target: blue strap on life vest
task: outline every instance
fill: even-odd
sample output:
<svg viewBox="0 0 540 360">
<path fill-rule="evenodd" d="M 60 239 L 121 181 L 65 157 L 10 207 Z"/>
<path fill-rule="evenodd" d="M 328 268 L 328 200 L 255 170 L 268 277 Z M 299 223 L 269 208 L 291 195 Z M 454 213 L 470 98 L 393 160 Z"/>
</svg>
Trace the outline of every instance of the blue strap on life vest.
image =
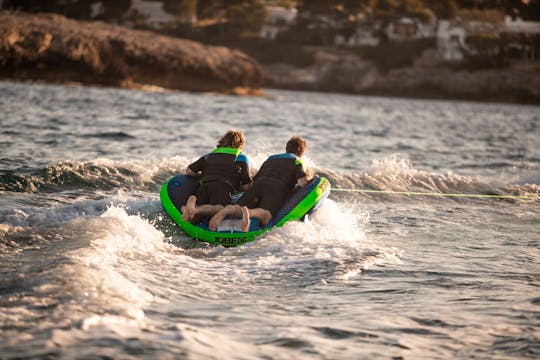
<svg viewBox="0 0 540 360">
<path fill-rule="evenodd" d="M 279 154 L 273 155 L 268 158 L 268 160 L 273 159 L 288 159 L 295 160 L 295 164 L 297 165 L 301 165 L 302 169 L 305 170 L 304 165 L 301 158 L 296 155 L 297 154 L 291 153 L 282 153 L 284 154 Z"/>
</svg>

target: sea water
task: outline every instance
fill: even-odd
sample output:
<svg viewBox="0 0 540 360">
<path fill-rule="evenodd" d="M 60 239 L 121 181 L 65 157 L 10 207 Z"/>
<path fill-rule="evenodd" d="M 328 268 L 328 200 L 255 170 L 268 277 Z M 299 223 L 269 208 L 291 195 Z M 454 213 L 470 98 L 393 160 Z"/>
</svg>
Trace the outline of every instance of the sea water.
<svg viewBox="0 0 540 360">
<path fill-rule="evenodd" d="M 235 359 L 498 359 L 536 358 L 540 357 L 540 107 L 451 101 L 426 101 L 269 90 L 268 97 L 239 97 L 205 94 L 139 92 L 113 89 L 0 82 L 0 358 Z M 292 222 L 240 247 L 224 248 L 189 239 L 163 212 L 159 199 L 160 186 L 200 156 L 212 150 L 220 136 L 230 128 L 242 128 L 247 138 L 246 152 L 254 172 L 269 154 L 283 152 L 287 139 L 296 133 L 309 141 L 305 159 L 310 172 L 328 177 L 334 188 L 353 191 L 333 191 L 321 208 L 304 222 Z M 507 199 L 472 197 L 420 196 L 415 192 L 437 194 L 506 195 L 528 197 Z M 365 193 L 358 190 L 380 190 L 384 193 Z"/>
</svg>

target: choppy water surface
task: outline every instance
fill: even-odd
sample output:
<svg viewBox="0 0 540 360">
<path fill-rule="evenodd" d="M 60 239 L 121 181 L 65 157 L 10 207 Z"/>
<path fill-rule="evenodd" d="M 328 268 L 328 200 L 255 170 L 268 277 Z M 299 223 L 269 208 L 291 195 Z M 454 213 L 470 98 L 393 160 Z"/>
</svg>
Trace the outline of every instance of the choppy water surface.
<svg viewBox="0 0 540 360">
<path fill-rule="evenodd" d="M 312 171 L 327 176 L 335 188 L 441 193 L 494 194 L 539 197 L 540 191 L 540 108 L 512 105 L 391 99 L 275 91 L 270 99 L 172 93 L 148 93 L 110 89 L 2 83 L 0 92 L 0 358 L 148 358 L 233 359 L 512 358 L 540 357 L 540 204 L 538 199 L 457 198 L 333 192 L 322 208 L 304 223 L 291 223 L 238 248 L 215 247 L 189 239 L 162 212 L 158 194 L 163 181 L 212 148 L 221 134 L 229 128 L 243 128 L 248 140 L 246 151 L 256 169 L 269 154 L 282 151 L 286 140 L 295 133 L 308 138 L 307 162 Z"/>
</svg>

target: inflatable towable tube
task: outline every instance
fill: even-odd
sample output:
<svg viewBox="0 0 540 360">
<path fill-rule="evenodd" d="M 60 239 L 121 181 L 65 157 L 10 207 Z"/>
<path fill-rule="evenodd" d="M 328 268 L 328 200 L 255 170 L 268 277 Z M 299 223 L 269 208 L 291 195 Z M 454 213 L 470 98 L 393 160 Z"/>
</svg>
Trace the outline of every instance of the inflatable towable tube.
<svg viewBox="0 0 540 360">
<path fill-rule="evenodd" d="M 225 219 L 216 231 L 211 231 L 208 227 L 209 218 L 203 218 L 199 223 L 193 224 L 182 220 L 181 207 L 185 205 L 189 196 L 195 192 L 198 186 L 198 181 L 192 177 L 182 174 L 171 177 L 162 187 L 160 193 L 160 199 L 164 209 L 173 220 L 185 233 L 193 238 L 225 246 L 236 246 L 253 240 L 258 236 L 276 227 L 282 226 L 285 222 L 295 220 L 304 220 L 305 216 L 315 211 L 329 194 L 331 189 L 330 183 L 326 178 L 316 176 L 304 187 L 295 189 L 274 218 L 266 226 L 261 227 L 258 220 L 254 218 L 250 219 L 249 231 L 241 232 L 240 219 Z"/>
</svg>

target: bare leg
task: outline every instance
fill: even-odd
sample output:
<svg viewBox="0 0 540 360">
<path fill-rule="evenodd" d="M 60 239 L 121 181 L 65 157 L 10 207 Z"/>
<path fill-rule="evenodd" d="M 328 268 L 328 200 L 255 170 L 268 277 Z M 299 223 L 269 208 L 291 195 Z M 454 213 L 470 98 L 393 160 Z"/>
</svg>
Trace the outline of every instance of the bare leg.
<svg viewBox="0 0 540 360">
<path fill-rule="evenodd" d="M 195 216 L 196 202 L 197 199 L 195 195 L 191 195 L 188 199 L 185 206 L 181 208 L 182 212 L 182 220 L 187 221 L 191 222 Z"/>
<path fill-rule="evenodd" d="M 240 217 L 241 215 L 241 210 L 240 206 L 236 205 L 227 205 L 227 206 L 215 214 L 212 218 L 209 223 L 209 227 L 211 231 L 216 231 L 219 226 L 224 219 L 228 216 L 235 217 Z"/>
<path fill-rule="evenodd" d="M 204 217 L 209 216 L 207 217 L 212 216 L 223 209 L 224 208 L 223 206 L 218 204 L 214 205 L 209 204 L 205 204 L 195 208 L 194 216 L 197 217 L 202 216 Z"/>
<path fill-rule="evenodd" d="M 242 224 L 241 222 L 242 230 L 243 232 L 247 232 L 249 229 L 250 220 L 250 216 L 249 209 L 245 206 L 244 205 L 241 209 L 242 215 Z"/>
<path fill-rule="evenodd" d="M 267 210 L 262 208 L 255 208 L 257 209 L 253 209 L 249 210 L 249 216 L 257 218 L 261 223 L 264 226 L 268 224 L 272 218 L 272 214 Z"/>
</svg>

